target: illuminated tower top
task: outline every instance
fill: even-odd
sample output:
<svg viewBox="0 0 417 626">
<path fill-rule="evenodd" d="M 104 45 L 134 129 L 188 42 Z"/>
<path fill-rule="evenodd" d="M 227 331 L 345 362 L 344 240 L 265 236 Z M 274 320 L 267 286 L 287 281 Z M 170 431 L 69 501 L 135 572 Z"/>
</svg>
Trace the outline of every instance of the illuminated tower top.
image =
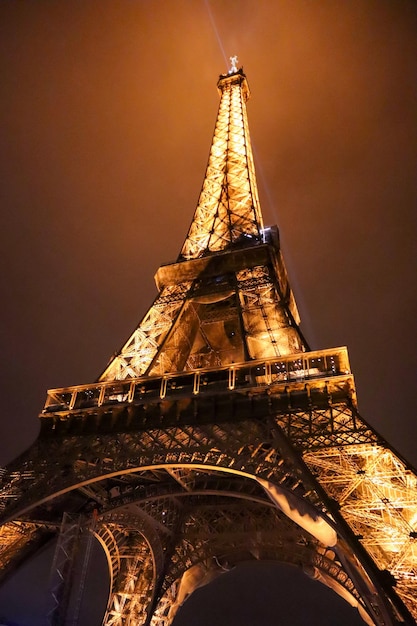
<svg viewBox="0 0 417 626">
<path fill-rule="evenodd" d="M 219 76 L 218 86 L 221 97 L 206 173 L 195 214 L 178 260 L 199 258 L 208 254 L 262 242 L 261 231 L 263 227 L 257 188 L 246 110 L 246 102 L 250 94 L 246 77 L 242 69 L 236 69 L 236 57 L 233 57 L 230 73 Z"/>
<path fill-rule="evenodd" d="M 143 376 L 154 376 L 187 370 L 222 367 L 228 364 L 304 352 L 308 347 L 299 327 L 299 317 L 293 293 L 289 285 L 276 227 L 263 230 L 246 111 L 249 88 L 243 70 L 236 67 L 237 58 L 233 57 L 231 70 L 219 78 L 220 103 L 205 177 L 195 213 L 177 262 L 161 266 L 155 276 L 159 294 L 143 319 L 128 340 L 114 356 L 99 380 L 121 380 Z"/>
</svg>

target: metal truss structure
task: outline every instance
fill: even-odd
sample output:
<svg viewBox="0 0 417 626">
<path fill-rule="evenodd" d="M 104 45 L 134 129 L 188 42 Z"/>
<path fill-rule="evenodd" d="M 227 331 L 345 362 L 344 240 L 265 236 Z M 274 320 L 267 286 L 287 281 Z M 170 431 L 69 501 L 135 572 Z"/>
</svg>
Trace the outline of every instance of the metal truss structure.
<svg viewBox="0 0 417 626">
<path fill-rule="evenodd" d="M 417 617 L 417 479 L 415 471 L 358 415 L 354 382 L 345 347 L 311 352 L 299 328 L 299 317 L 281 254 L 277 228 L 263 229 L 245 109 L 249 91 L 242 69 L 219 78 L 220 106 L 204 183 L 194 218 L 177 262 L 160 268 L 155 276 L 159 293 L 145 317 L 96 383 L 49 391 L 41 416 L 41 435 L 29 450 L 2 471 L 0 487 L 0 578 L 5 578 L 49 540 L 58 536 L 52 589 L 49 623 L 66 625 L 71 597 L 79 607 L 79 592 L 71 586 L 77 549 L 87 537 L 97 539 L 106 553 L 111 587 L 102 626 L 171 626 L 180 605 L 198 588 L 243 561 L 266 558 L 294 564 L 344 597 L 370 626 L 415 625 Z"/>
</svg>

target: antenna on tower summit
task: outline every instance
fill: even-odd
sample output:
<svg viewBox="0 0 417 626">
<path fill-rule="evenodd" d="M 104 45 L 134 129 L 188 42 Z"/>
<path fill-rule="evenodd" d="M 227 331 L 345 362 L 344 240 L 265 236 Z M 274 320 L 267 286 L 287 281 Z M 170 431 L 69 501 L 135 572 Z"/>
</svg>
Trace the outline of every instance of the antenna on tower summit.
<svg viewBox="0 0 417 626">
<path fill-rule="evenodd" d="M 234 73 L 238 71 L 237 65 L 238 63 L 238 58 L 236 54 L 235 56 L 233 56 L 229 57 L 231 64 L 231 66 L 228 73 L 230 74 Z"/>
</svg>

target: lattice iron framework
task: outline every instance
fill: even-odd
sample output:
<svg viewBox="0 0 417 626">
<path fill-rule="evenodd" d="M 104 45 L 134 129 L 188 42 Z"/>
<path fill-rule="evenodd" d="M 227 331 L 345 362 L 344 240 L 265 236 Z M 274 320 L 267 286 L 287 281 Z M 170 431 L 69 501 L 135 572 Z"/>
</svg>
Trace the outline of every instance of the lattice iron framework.
<svg viewBox="0 0 417 626">
<path fill-rule="evenodd" d="M 221 99 L 205 178 L 195 214 L 179 258 L 192 259 L 203 256 L 210 252 L 219 252 L 246 239 L 261 241 L 262 217 L 260 211 L 253 159 L 245 104 L 249 96 L 249 88 L 242 70 L 227 76 L 221 76 L 218 83 Z"/>
<path fill-rule="evenodd" d="M 71 552 L 83 531 L 98 540 L 107 556 L 111 590 L 102 626 L 171 626 L 179 607 L 195 589 L 243 561 L 268 558 L 296 565 L 343 596 L 370 625 L 416 624 L 417 612 L 417 480 L 415 471 L 358 415 L 354 382 L 345 347 L 311 352 L 300 330 L 296 305 L 289 285 L 276 228 L 263 229 L 246 115 L 247 81 L 241 69 L 219 79 L 221 100 L 207 170 L 195 215 L 177 262 L 160 268 L 155 276 L 159 293 L 142 321 L 96 383 L 49 391 L 41 419 L 41 434 L 33 446 L 0 474 L 0 562 L 3 579 L 46 542 L 58 535 L 59 575 L 74 565 Z M 53 587 L 55 604 L 50 616 L 50 624 L 66 624 L 67 600 L 75 590 L 60 583 Z"/>
</svg>

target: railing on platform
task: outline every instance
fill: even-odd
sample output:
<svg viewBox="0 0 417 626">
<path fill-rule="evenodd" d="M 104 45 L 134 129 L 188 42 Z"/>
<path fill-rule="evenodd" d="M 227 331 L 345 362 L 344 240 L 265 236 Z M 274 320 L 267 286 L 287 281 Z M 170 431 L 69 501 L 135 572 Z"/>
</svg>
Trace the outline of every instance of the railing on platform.
<svg viewBox="0 0 417 626">
<path fill-rule="evenodd" d="M 180 396 L 188 396 L 206 393 L 216 393 L 255 387 L 266 387 L 276 384 L 300 382 L 350 374 L 350 367 L 346 347 L 299 354 L 286 357 L 264 359 L 232 364 L 215 369 L 211 368 L 180 372 L 161 376 L 145 377 L 48 390 L 46 402 L 42 414 L 65 412 L 121 403 L 131 403 Z"/>
</svg>

